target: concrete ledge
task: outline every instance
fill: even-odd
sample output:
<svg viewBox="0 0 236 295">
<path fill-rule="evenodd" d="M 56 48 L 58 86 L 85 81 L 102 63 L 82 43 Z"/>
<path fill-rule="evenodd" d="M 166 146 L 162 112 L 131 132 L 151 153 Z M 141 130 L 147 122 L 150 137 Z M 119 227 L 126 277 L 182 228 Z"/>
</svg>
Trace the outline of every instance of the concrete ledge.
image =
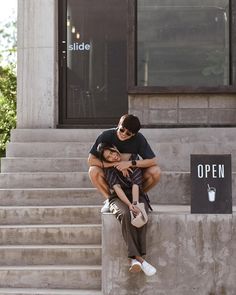
<svg viewBox="0 0 236 295">
<path fill-rule="evenodd" d="M 127 257 L 126 246 L 123 240 L 119 223 L 112 214 L 103 214 L 103 232 L 102 236 L 103 246 L 102 260 L 103 264 L 102 271 L 103 269 L 103 295 L 134 295 L 138 294 L 149 295 L 198 295 L 221 294 L 234 295 L 236 286 L 235 279 L 236 273 L 236 207 L 232 215 L 214 214 L 209 215 L 205 214 L 190 214 L 190 206 L 158 206 L 150 215 L 147 239 L 147 260 L 157 267 L 158 271 L 156 276 L 150 277 L 146 277 L 143 273 L 133 274 L 129 274 L 128 269 L 129 265 Z"/>
</svg>

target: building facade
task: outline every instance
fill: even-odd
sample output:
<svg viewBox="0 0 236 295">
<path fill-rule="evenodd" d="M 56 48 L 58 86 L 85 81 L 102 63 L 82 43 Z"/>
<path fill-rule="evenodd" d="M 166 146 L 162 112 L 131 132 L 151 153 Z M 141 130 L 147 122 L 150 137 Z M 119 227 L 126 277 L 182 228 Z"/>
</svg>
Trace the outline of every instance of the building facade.
<svg viewBox="0 0 236 295">
<path fill-rule="evenodd" d="M 236 126 L 236 116 L 235 41 L 235 22 L 236 6 L 234 1 L 224 0 L 199 0 L 192 3 L 186 0 L 177 1 L 143 0 L 102 0 L 98 1 L 72 0 L 19 0 L 18 5 L 18 123 L 17 128 L 73 128 L 114 126 L 122 113 L 135 113 L 145 127 L 195 127 Z"/>
<path fill-rule="evenodd" d="M 236 205 L 236 164 L 234 160 L 236 151 L 236 108 L 235 37 L 236 1 L 229 0 L 18 0 L 17 128 L 11 132 L 11 141 L 7 144 L 6 157 L 1 159 L 0 188 L 1 243 L 0 294 L 34 294 L 153 295 L 184 295 L 235 294 L 236 260 L 235 206 L 231 214 L 194 214 L 190 211 L 192 202 L 190 155 L 232 155 L 232 171 L 226 179 L 230 185 L 232 175 L 232 204 Z M 162 173 L 160 183 L 150 191 L 149 196 L 154 210 L 150 214 L 147 237 L 147 260 L 158 268 L 157 275 L 151 278 L 142 274 L 128 274 L 129 264 L 118 221 L 110 214 L 100 214 L 103 199 L 92 185 L 88 175 L 87 158 L 91 145 L 104 127 L 115 126 L 120 116 L 127 112 L 137 114 L 145 127 L 142 131 L 156 154 Z M 215 184 L 216 164 L 223 165 L 215 162 L 203 162 L 206 174 L 212 169 L 212 178 L 200 177 L 202 185 L 199 195 L 204 198 L 204 207 L 211 206 L 217 213 L 215 204 L 225 204 L 229 198 L 231 207 L 231 189 L 226 190 L 222 177 L 222 167 L 219 180 L 220 190 Z M 216 203 L 208 198 L 213 191 Z"/>
</svg>

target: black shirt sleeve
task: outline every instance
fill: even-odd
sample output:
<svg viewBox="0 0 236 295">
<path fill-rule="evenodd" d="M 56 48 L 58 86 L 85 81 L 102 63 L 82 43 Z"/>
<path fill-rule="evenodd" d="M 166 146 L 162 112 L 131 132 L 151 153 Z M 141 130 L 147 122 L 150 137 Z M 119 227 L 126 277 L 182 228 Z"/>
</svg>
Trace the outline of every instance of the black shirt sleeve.
<svg viewBox="0 0 236 295">
<path fill-rule="evenodd" d="M 95 142 L 91 148 L 89 152 L 91 154 L 97 157 L 98 157 L 97 148 L 98 145 L 103 142 L 106 143 L 111 143 L 111 138 L 114 132 L 113 133 L 113 129 L 109 130 L 107 130 L 102 132 L 97 138 Z"/>
<path fill-rule="evenodd" d="M 151 148 L 145 137 L 140 133 L 139 136 L 139 150 L 138 154 L 143 158 L 141 159 L 150 159 L 155 158 L 155 154 Z"/>
</svg>

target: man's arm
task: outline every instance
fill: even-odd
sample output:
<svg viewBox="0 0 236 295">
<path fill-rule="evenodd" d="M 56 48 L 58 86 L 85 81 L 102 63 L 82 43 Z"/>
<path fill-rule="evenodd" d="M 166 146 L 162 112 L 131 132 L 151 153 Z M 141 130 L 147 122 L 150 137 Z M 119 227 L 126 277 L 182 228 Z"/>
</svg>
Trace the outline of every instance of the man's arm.
<svg viewBox="0 0 236 295">
<path fill-rule="evenodd" d="M 120 171 L 126 170 L 132 167 L 145 168 L 151 167 L 152 166 L 156 166 L 157 164 L 157 157 L 150 159 L 144 159 L 136 160 L 136 165 L 134 166 L 132 165 L 132 161 L 123 161 L 115 164 L 114 167 L 115 167 Z"/>
</svg>

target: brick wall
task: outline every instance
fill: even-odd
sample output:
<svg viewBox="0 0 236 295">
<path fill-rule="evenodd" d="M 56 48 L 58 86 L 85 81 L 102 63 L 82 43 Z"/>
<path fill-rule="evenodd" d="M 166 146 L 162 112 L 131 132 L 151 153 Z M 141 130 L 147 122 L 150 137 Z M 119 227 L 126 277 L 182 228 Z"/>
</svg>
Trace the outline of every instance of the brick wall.
<svg viewBox="0 0 236 295">
<path fill-rule="evenodd" d="M 140 119 L 143 125 L 164 126 L 172 125 L 181 126 L 236 126 L 236 95 L 234 94 L 227 95 L 221 94 L 198 94 L 194 95 L 190 94 L 157 94 L 153 95 L 129 95 L 129 112 L 137 115 Z"/>
</svg>

